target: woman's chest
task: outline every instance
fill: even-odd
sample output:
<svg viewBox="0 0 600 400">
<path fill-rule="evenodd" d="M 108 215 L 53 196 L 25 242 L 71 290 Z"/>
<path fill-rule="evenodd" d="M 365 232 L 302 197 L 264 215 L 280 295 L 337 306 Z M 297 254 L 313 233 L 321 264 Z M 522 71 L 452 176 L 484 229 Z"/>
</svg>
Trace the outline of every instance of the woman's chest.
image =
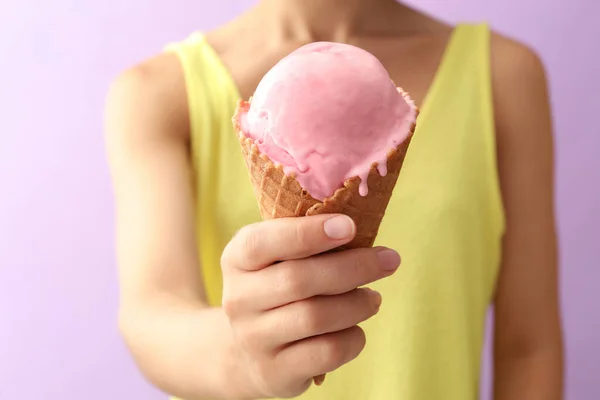
<svg viewBox="0 0 600 400">
<path fill-rule="evenodd" d="M 417 106 L 421 104 L 426 96 L 439 68 L 452 31 L 449 29 L 440 33 L 388 38 L 358 38 L 348 43 L 362 48 L 372 53 L 383 63 L 394 82 L 410 93 Z M 275 47 L 267 46 L 256 37 L 248 37 L 246 42 L 241 41 L 226 52 L 219 54 L 223 63 L 227 68 L 243 99 L 247 99 L 251 97 L 263 76 L 280 60 L 304 44 L 296 42 L 284 42 Z M 218 44 L 215 44 L 216 50 L 220 53 Z M 214 42 L 219 42 L 217 37 Z M 209 43 L 211 38 L 209 34 Z"/>
</svg>

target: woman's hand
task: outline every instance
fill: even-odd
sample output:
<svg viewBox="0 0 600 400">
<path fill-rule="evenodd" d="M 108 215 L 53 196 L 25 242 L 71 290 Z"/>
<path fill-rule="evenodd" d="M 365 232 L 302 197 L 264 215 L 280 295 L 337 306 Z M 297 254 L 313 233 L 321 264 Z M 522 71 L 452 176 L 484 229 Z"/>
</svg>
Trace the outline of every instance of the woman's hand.
<svg viewBox="0 0 600 400">
<path fill-rule="evenodd" d="M 321 254 L 353 240 L 355 232 L 354 222 L 348 217 L 341 215 L 322 215 L 318 216 L 267 221 L 244 227 L 229 243 L 221 257 L 224 281 L 223 308 L 231 323 L 236 341 L 247 363 L 257 394 L 263 397 L 294 397 L 306 391 L 314 377 L 334 370 L 358 356 L 365 344 L 365 334 L 357 324 L 377 314 L 382 299 L 379 293 L 359 287 L 393 274 L 400 264 L 400 257 L 395 251 L 384 248 L 363 249 Z"/>
</svg>

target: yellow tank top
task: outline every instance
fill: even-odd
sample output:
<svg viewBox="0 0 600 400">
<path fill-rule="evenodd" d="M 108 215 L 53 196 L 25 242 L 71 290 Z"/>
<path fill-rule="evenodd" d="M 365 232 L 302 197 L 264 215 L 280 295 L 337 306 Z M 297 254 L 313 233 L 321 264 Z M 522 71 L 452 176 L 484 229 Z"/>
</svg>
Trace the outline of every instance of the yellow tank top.
<svg viewBox="0 0 600 400">
<path fill-rule="evenodd" d="M 380 313 L 362 325 L 367 335 L 367 347 L 357 359 L 329 375 L 322 387 L 311 387 L 300 400 L 465 400 L 477 398 L 485 315 L 494 290 L 500 257 L 500 243 L 504 221 L 497 174 L 490 72 L 490 33 L 487 25 L 459 25 L 454 31 L 430 91 L 422 105 L 417 129 L 375 244 L 396 248 L 404 261 L 396 275 L 371 286 L 382 293 L 384 301 Z M 181 57 L 188 89 L 193 157 L 196 176 L 198 245 L 204 281 L 210 305 L 220 305 L 222 284 L 219 259 L 225 245 L 239 228 L 261 219 L 231 120 L 239 95 L 235 84 L 215 52 L 198 32 L 169 48 Z"/>
</svg>

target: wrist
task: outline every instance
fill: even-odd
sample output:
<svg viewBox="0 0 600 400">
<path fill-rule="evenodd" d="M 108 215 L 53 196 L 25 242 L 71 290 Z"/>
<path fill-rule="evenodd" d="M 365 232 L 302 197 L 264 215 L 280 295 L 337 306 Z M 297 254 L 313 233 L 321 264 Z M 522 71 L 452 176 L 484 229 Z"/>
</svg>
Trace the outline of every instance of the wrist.
<svg viewBox="0 0 600 400">
<path fill-rule="evenodd" d="M 223 350 L 223 366 L 220 378 L 221 382 L 220 386 L 225 389 L 225 397 L 229 400 L 254 400 L 268 398 L 262 392 L 254 376 L 252 370 L 251 361 L 248 355 L 239 345 L 235 339 L 235 336 L 227 319 L 226 321 L 230 334 L 226 344 Z M 227 318 L 222 310 L 221 311 L 226 319 Z"/>
</svg>

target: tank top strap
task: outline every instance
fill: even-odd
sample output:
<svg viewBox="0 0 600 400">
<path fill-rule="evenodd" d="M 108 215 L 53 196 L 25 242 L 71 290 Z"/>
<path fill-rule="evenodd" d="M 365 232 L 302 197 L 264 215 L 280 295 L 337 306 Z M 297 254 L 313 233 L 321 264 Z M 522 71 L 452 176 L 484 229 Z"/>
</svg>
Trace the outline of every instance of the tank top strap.
<svg viewBox="0 0 600 400">
<path fill-rule="evenodd" d="M 450 151 L 456 154 L 469 154 L 467 158 L 459 162 L 465 166 L 476 158 L 478 163 L 489 177 L 487 181 L 489 200 L 491 204 L 493 224 L 502 231 L 504 227 L 504 219 L 499 182 L 497 175 L 496 143 L 491 76 L 491 31 L 487 23 L 460 24 L 454 29 L 431 87 L 422 105 L 417 130 L 424 135 L 415 135 L 413 148 L 422 147 L 434 151 L 439 148 L 436 157 Z M 447 121 L 464 122 L 464 127 L 452 127 L 452 135 L 448 136 L 449 127 L 444 125 Z M 420 156 L 417 151 L 407 153 L 407 158 Z M 467 149 L 474 152 L 467 153 Z"/>
<path fill-rule="evenodd" d="M 168 45 L 165 50 L 177 54 L 182 66 L 186 84 L 190 123 L 191 154 L 194 171 L 196 218 L 195 222 L 201 270 L 208 300 L 211 305 L 220 305 L 222 293 L 222 280 L 220 266 L 220 250 L 227 235 L 221 235 L 222 228 L 215 211 L 224 207 L 226 203 L 235 205 L 235 199 L 228 198 L 229 185 L 251 187 L 242 161 L 238 142 L 233 130 L 231 121 L 239 96 L 237 87 L 216 52 L 207 41 L 203 33 L 195 32 L 182 41 Z M 243 207 L 238 207 L 230 213 L 235 216 Z M 240 182 L 233 183 L 237 178 Z"/>
<path fill-rule="evenodd" d="M 450 91 L 465 84 L 471 84 L 481 85 L 481 89 L 488 91 L 484 94 L 490 94 L 490 31 L 487 24 L 459 24 L 455 28 L 450 38 L 438 69 L 430 88 L 429 92 L 424 101 L 421 115 L 430 108 L 430 103 L 439 103 L 438 97 L 444 97 Z"/>
<path fill-rule="evenodd" d="M 205 35 L 201 32 L 194 32 L 183 41 L 166 45 L 166 51 L 171 51 L 177 54 L 181 62 L 186 82 L 190 115 L 191 130 L 193 134 L 202 131 L 205 136 L 216 129 L 206 130 L 201 129 L 205 127 L 214 128 L 215 123 L 231 120 L 230 111 L 240 97 L 237 88 L 225 66 L 214 49 L 207 41 Z M 192 140 L 206 140 L 206 137 L 198 138 Z"/>
</svg>

